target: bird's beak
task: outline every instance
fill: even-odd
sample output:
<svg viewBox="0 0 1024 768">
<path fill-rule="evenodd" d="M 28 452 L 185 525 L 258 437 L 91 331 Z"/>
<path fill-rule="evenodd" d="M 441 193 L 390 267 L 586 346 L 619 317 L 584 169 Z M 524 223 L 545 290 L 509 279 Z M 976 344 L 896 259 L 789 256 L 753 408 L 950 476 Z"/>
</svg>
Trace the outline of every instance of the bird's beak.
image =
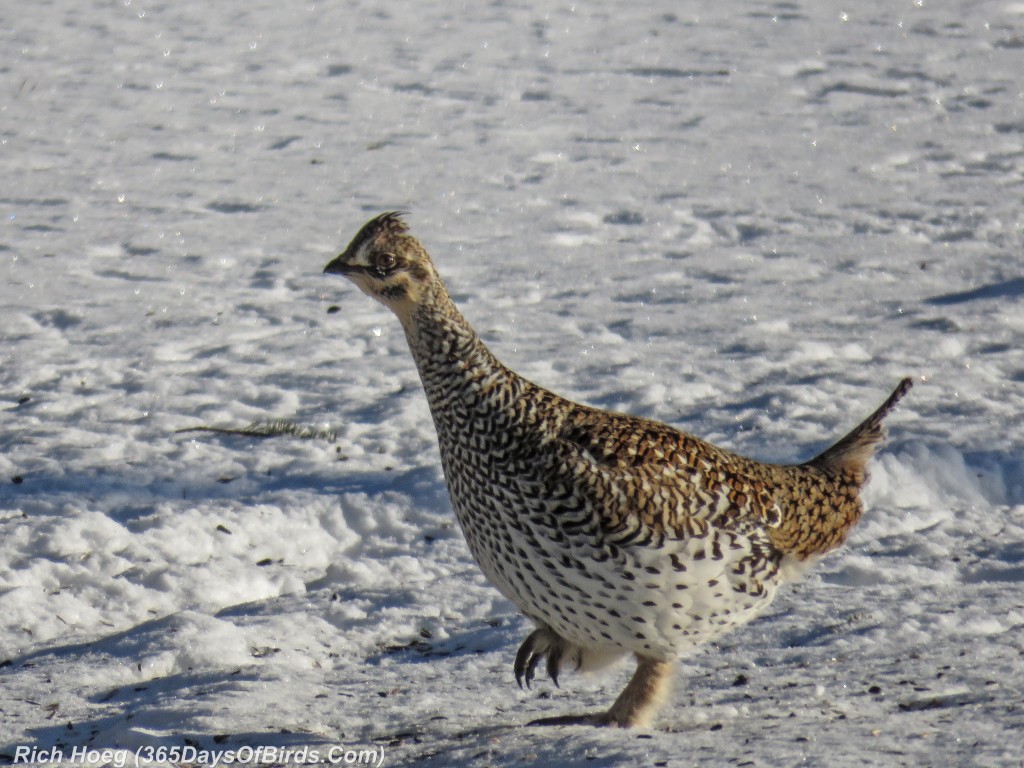
<svg viewBox="0 0 1024 768">
<path fill-rule="evenodd" d="M 324 273 L 339 274 L 344 275 L 352 272 L 355 269 L 347 263 L 348 260 L 347 253 L 342 253 L 327 264 L 323 271 Z"/>
</svg>

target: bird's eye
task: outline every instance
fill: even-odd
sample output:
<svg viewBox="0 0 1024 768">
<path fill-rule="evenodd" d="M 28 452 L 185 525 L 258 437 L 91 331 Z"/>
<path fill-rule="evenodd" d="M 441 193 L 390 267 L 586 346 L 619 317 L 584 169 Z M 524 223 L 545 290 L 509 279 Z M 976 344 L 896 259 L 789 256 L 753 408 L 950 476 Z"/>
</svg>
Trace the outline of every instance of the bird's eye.
<svg viewBox="0 0 1024 768">
<path fill-rule="evenodd" d="M 380 253 L 375 254 L 373 261 L 375 270 L 384 275 L 395 267 L 397 260 L 394 254 L 387 252 L 380 252 Z"/>
</svg>

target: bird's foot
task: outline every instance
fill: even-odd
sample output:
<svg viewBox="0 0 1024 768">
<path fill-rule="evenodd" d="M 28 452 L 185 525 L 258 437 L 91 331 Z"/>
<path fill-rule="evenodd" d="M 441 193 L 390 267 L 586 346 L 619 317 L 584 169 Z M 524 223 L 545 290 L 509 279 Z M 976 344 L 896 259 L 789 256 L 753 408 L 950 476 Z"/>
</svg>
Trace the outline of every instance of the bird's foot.
<svg viewBox="0 0 1024 768">
<path fill-rule="evenodd" d="M 638 667 L 629 683 L 608 711 L 594 714 L 572 715 L 543 718 L 532 721 L 528 725 L 584 725 L 627 728 L 647 727 L 668 693 L 668 684 L 673 666 L 673 662 L 637 656 Z M 524 645 L 529 645 L 530 637 Z"/>
<path fill-rule="evenodd" d="M 536 669 L 542 660 L 546 660 L 546 672 L 557 687 L 559 674 L 563 661 L 568 657 L 573 659 L 577 668 L 580 668 L 582 658 L 580 649 L 565 640 L 546 627 L 541 627 L 530 634 L 522 644 L 517 653 L 514 665 L 514 671 L 517 683 L 520 688 L 530 688 Z"/>
</svg>

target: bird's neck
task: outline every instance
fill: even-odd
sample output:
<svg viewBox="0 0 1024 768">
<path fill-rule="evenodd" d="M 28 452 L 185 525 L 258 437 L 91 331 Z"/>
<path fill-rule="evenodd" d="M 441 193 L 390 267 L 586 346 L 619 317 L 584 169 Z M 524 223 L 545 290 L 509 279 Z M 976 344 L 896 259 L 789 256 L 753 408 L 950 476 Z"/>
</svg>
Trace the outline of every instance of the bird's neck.
<svg viewBox="0 0 1024 768">
<path fill-rule="evenodd" d="M 429 405 L 438 431 L 463 431 L 469 427 L 463 421 L 473 419 L 473 412 L 483 408 L 499 421 L 510 426 L 522 417 L 521 410 L 525 393 L 535 387 L 504 366 L 490 351 L 452 301 L 441 283 L 403 319 L 404 330 L 424 387 Z"/>
<path fill-rule="evenodd" d="M 449 386 L 476 381 L 479 377 L 496 374 L 514 376 L 490 351 L 455 305 L 442 283 L 432 287 L 428 300 L 420 302 L 402 322 L 410 348 L 424 383 L 440 378 Z"/>
</svg>

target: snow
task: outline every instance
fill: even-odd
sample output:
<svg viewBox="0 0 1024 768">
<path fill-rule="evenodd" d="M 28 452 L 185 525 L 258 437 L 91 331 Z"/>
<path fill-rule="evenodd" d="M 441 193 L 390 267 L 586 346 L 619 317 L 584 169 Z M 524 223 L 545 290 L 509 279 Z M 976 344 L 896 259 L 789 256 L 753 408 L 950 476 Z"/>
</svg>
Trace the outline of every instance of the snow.
<svg viewBox="0 0 1024 768">
<path fill-rule="evenodd" d="M 383 748 L 385 765 L 1019 765 L 1024 742 L 1024 261 L 1024 97 L 1020 78 L 1024 23 L 1021 3 L 667 3 L 605 5 L 219 2 L 80 4 L 51 0 L 0 13 L 0 214 L 0 681 L 0 761 L 13 762 L 18 748 L 311 747 Z M 530 625 L 478 574 L 449 510 L 428 411 L 396 320 L 322 267 L 373 213 L 401 208 L 447 278 L 455 299 L 499 357 L 520 373 L 574 399 L 661 419 L 759 459 L 786 461 L 812 456 L 878 404 L 904 374 L 918 383 L 894 417 L 866 495 L 871 510 L 846 547 L 777 599 L 768 616 L 681 660 L 674 697 L 649 732 L 521 728 L 530 718 L 607 707 L 629 669 L 518 691 L 510 664 Z M 335 429 L 336 442 L 174 433 L 196 425 L 240 426 L 273 418 Z"/>
</svg>

